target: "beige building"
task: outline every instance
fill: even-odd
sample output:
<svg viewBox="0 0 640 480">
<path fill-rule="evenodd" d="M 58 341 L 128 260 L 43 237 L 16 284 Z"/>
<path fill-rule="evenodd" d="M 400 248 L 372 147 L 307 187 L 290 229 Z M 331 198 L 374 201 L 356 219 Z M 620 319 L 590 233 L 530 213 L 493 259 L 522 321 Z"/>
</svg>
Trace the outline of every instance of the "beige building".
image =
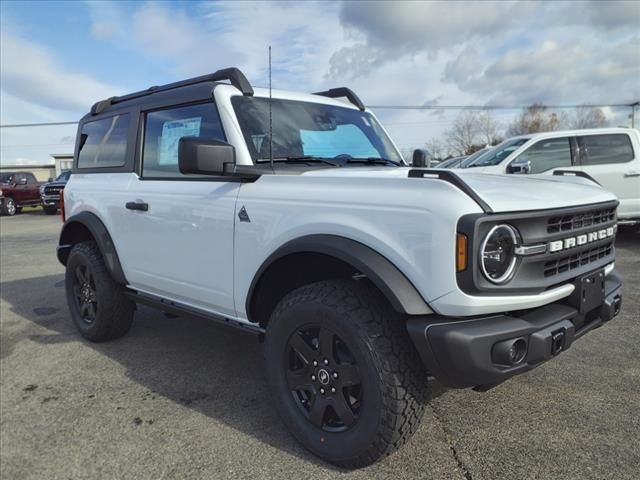
<svg viewBox="0 0 640 480">
<path fill-rule="evenodd" d="M 49 154 L 54 159 L 55 167 L 55 176 L 57 177 L 61 173 L 68 170 L 72 170 L 73 160 L 73 154 Z"/>
<path fill-rule="evenodd" d="M 56 166 L 53 164 L 46 164 L 42 165 L 4 165 L 0 166 L 0 172 L 32 172 L 38 181 L 45 182 L 52 178 L 56 178 Z"/>
</svg>

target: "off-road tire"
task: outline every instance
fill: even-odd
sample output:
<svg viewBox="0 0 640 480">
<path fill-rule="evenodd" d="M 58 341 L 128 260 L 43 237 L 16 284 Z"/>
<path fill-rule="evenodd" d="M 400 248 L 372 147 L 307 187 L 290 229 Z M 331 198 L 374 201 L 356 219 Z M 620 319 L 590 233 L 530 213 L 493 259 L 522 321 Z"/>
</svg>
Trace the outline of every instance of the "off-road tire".
<svg viewBox="0 0 640 480">
<path fill-rule="evenodd" d="M 136 304 L 125 296 L 123 286 L 115 282 L 106 268 L 101 252 L 94 241 L 86 241 L 74 245 L 69 255 L 66 266 L 65 283 L 68 306 L 74 323 L 84 338 L 94 342 L 101 342 L 118 338 L 127 333 L 131 326 Z M 80 266 L 86 272 L 90 272 L 96 305 L 94 318 L 90 323 L 84 319 L 73 288 L 76 283 L 76 269 Z"/>
<path fill-rule="evenodd" d="M 53 215 L 57 214 L 58 210 L 56 207 L 43 207 L 45 214 L 49 215 Z"/>
<path fill-rule="evenodd" d="M 281 300 L 272 314 L 268 324 L 265 339 L 265 352 L 268 382 L 275 397 L 275 405 L 284 422 L 297 440 L 311 452 L 328 461 L 344 468 L 359 468 L 369 465 L 390 454 L 406 443 L 419 426 L 426 401 L 426 374 L 419 357 L 408 335 L 403 318 L 395 312 L 368 281 L 334 280 L 320 282 L 296 289 Z M 362 401 L 357 419 L 347 430 L 336 433 L 327 431 L 313 424 L 301 409 L 294 393 L 289 387 L 284 357 L 289 354 L 290 338 L 302 328 L 318 323 L 336 331 L 336 337 L 349 348 L 362 375 Z"/>
<path fill-rule="evenodd" d="M 2 215 L 12 216 L 19 212 L 19 210 L 16 204 L 14 199 L 10 197 L 6 197 L 4 200 L 1 211 Z"/>
</svg>

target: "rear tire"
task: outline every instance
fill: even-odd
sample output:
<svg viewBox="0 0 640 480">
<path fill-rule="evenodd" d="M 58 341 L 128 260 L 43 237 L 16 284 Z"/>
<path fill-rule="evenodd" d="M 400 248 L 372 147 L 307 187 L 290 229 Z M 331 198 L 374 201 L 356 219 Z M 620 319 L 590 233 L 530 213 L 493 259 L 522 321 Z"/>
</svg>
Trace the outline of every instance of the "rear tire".
<svg viewBox="0 0 640 480">
<path fill-rule="evenodd" d="M 124 294 L 124 288 L 113 280 L 106 267 L 99 249 L 94 241 L 86 241 L 74 245 L 67 260 L 65 279 L 66 293 L 68 305 L 73 321 L 83 337 L 91 341 L 100 342 L 115 339 L 127 333 L 132 323 L 135 306 L 134 302 L 127 298 Z"/>
<path fill-rule="evenodd" d="M 375 462 L 402 446 L 416 430 L 423 414 L 426 397 L 426 375 L 416 350 L 410 340 L 402 317 L 392 310 L 375 288 L 365 281 L 336 281 L 321 282 L 302 287 L 290 293 L 280 302 L 271 316 L 265 338 L 265 349 L 268 379 L 275 396 L 275 404 L 284 422 L 299 442 L 311 452 L 328 461 L 345 468 L 360 468 Z"/>
<path fill-rule="evenodd" d="M 4 215 L 10 216 L 14 216 L 19 211 L 14 199 L 10 197 L 6 197 L 4 200 L 2 207 L 2 212 L 0 212 Z"/>
</svg>

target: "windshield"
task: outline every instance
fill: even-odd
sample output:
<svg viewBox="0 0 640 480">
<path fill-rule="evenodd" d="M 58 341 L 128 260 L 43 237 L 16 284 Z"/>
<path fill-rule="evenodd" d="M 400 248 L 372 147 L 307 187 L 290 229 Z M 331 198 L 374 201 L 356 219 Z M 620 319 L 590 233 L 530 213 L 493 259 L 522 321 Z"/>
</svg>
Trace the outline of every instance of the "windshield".
<svg viewBox="0 0 640 480">
<path fill-rule="evenodd" d="M 492 150 L 491 148 L 484 148 L 482 149 L 477 151 L 471 155 L 465 158 L 460 164 L 460 168 L 466 168 L 472 164 L 481 157 L 488 153 L 488 152 Z"/>
<path fill-rule="evenodd" d="M 69 180 L 71 173 L 71 171 L 64 171 L 57 177 L 55 181 L 66 182 Z"/>
<path fill-rule="evenodd" d="M 477 158 L 472 164 L 468 165 L 468 168 L 484 166 L 497 165 L 514 151 L 529 140 L 528 138 L 517 138 L 519 139 L 507 140 Z"/>
<path fill-rule="evenodd" d="M 4 173 L 0 174 L 0 183 L 11 183 L 12 179 L 12 177 L 15 175 L 12 173 Z"/>
<path fill-rule="evenodd" d="M 362 111 L 329 105 L 278 99 L 272 99 L 272 147 L 274 160 L 309 158 L 332 159 L 337 157 L 341 160 L 356 159 L 366 160 L 377 159 L 385 159 L 399 164 L 403 161 L 386 135 L 372 115 Z M 269 128 L 269 99 L 245 96 L 232 97 L 232 103 L 251 155 L 254 162 L 270 161 Z"/>
</svg>

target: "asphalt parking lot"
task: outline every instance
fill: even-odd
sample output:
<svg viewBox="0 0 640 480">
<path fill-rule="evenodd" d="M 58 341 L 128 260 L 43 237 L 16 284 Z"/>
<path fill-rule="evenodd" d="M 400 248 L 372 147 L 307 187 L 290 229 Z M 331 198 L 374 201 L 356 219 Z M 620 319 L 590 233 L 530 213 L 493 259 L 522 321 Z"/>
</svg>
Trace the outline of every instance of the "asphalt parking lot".
<svg viewBox="0 0 640 480">
<path fill-rule="evenodd" d="M 253 337 L 200 320 L 174 318 L 140 307 L 130 334 L 111 343 L 95 344 L 82 340 L 69 320 L 64 295 L 63 272 L 54 255 L 61 219 L 28 210 L 19 216 L 0 218 L 0 297 L 0 477 L 4 479 L 163 478 L 291 478 L 320 479 L 324 478 L 533 479 L 637 479 L 640 466 L 640 235 L 620 234 L 617 244 L 617 266 L 625 278 L 623 313 L 617 319 L 583 338 L 557 359 L 488 392 L 446 391 L 434 385 L 421 428 L 404 449 L 370 468 L 350 472 L 336 469 L 309 454 L 289 435 L 274 412 L 264 374 L 260 347 Z"/>
</svg>

